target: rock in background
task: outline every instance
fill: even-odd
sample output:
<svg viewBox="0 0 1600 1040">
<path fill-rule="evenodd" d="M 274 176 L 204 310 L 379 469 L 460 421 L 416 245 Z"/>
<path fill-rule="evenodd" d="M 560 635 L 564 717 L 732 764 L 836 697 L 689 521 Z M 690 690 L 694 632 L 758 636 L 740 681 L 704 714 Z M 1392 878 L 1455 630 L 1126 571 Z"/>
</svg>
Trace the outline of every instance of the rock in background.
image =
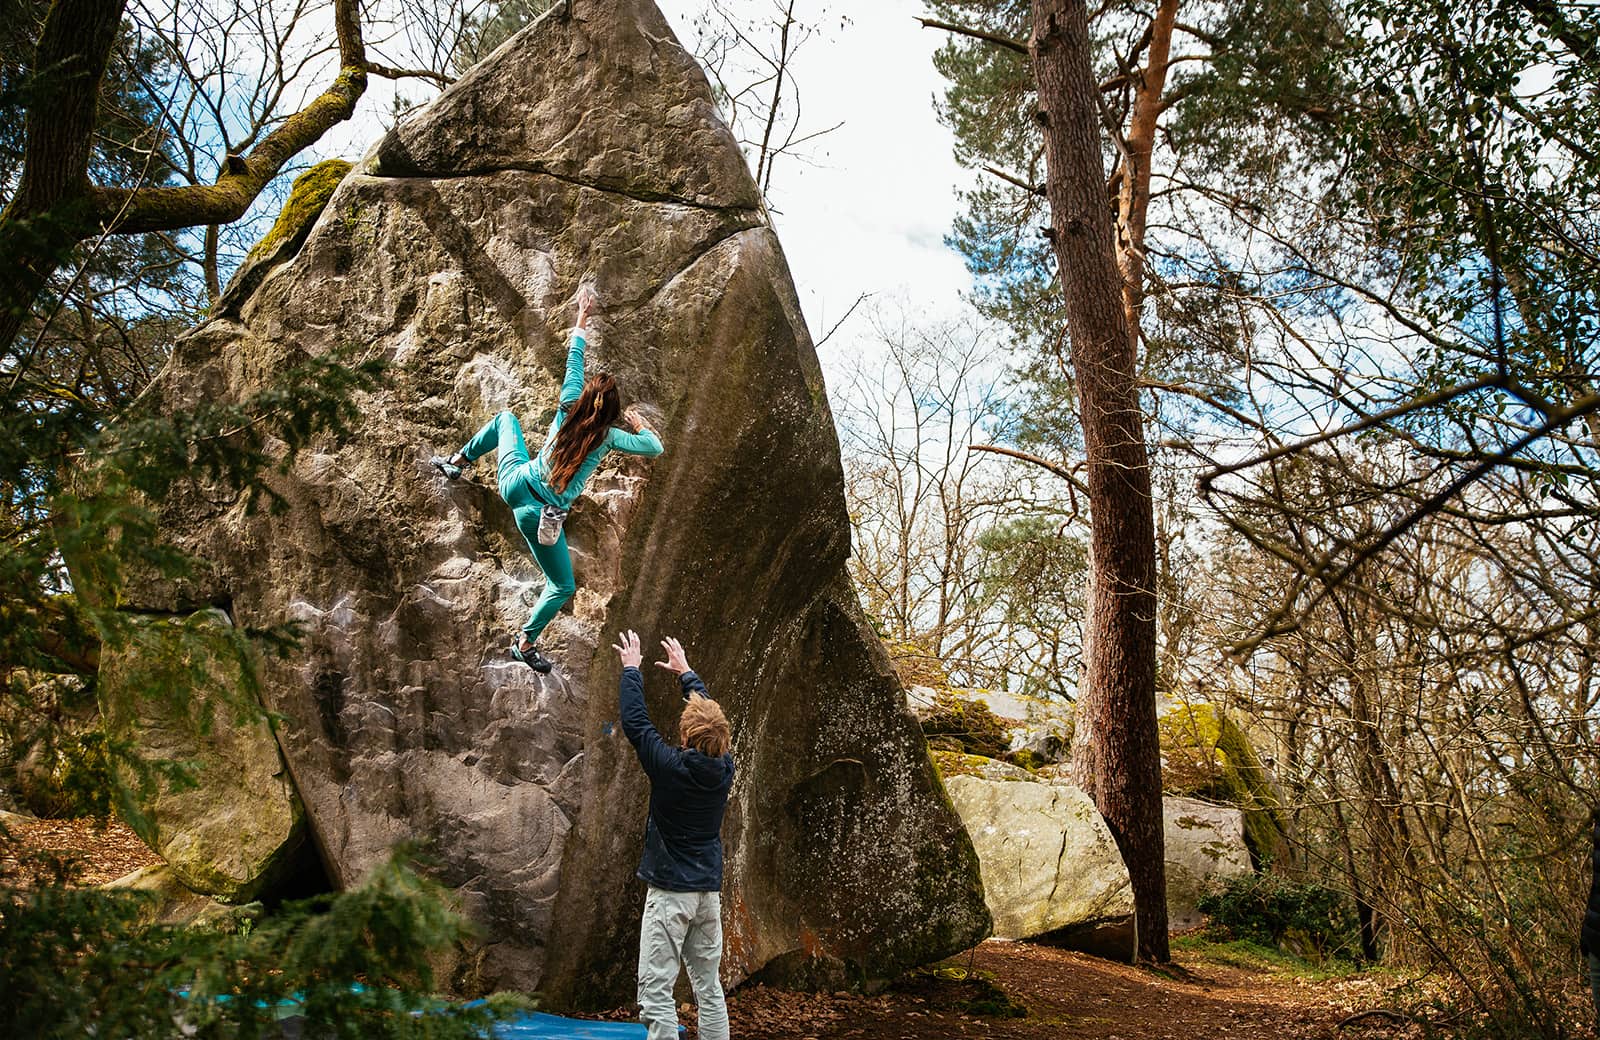
<svg viewBox="0 0 1600 1040">
<path fill-rule="evenodd" d="M 1160 707 L 1159 724 L 1163 759 L 1163 783 L 1166 791 L 1238 807 L 1243 813 L 1244 832 L 1253 863 L 1259 868 L 1290 862 L 1289 825 L 1282 798 L 1268 768 L 1239 721 L 1216 704 L 1201 702 L 1170 702 Z"/>
<path fill-rule="evenodd" d="M 1055 944 L 1130 961 L 1135 951 L 1132 890 L 1127 868 L 1108 827 L 1088 795 L 1049 768 L 1035 772 L 982 756 L 935 750 L 934 756 L 950 798 L 970 833 L 980 861 L 986 897 L 997 937 L 1016 939 L 1042 937 Z M 1169 930 L 1187 930 L 1202 923 L 1196 901 L 1231 877 L 1253 872 L 1240 809 L 1170 795 L 1163 800 Z"/>
<path fill-rule="evenodd" d="M 1252 873 L 1254 868 L 1245 840 L 1244 815 L 1239 809 L 1189 798 L 1167 796 L 1163 801 L 1166 879 L 1169 926 L 1170 931 L 1185 931 L 1201 926 L 1202 917 L 1197 904 L 1201 897 L 1217 890 L 1230 878 Z"/>
<path fill-rule="evenodd" d="M 250 267 L 251 290 L 180 342 L 151 399 L 164 409 L 249 396 L 304 359 L 347 347 L 391 362 L 389 386 L 361 401 L 363 421 L 350 437 L 308 450 L 274 485 L 288 507 L 281 516 L 247 511 L 245 503 L 177 489 L 162 507 L 163 530 L 205 564 L 182 588 L 155 583 L 130 594 L 135 609 L 181 611 L 226 602 L 239 625 L 304 624 L 304 652 L 263 666 L 263 691 L 315 839 L 335 883 L 353 884 L 398 842 L 423 839 L 485 934 L 485 983 L 542 990 L 557 1005 L 613 1006 L 631 995 L 643 885 L 634 878 L 646 810 L 646 781 L 615 725 L 616 629 L 679 637 L 732 720 L 739 771 L 726 824 L 725 973 L 731 983 L 763 970 L 880 978 L 967 947 L 989 929 L 972 846 L 944 798 L 886 656 L 862 616 L 844 572 L 850 542 L 838 448 L 821 376 L 785 262 L 736 143 L 719 119 L 704 76 L 648 0 L 581 0 L 534 23 L 382 140 L 339 185 L 309 231 Z M 587 279 L 603 297 L 588 366 L 616 373 L 627 397 L 657 407 L 667 454 L 649 464 L 615 459 L 597 475 L 567 524 L 580 591 L 541 642 L 558 664 L 557 677 L 542 682 L 504 651 L 542 580 L 494 487 L 492 459 L 461 484 L 448 484 L 427 465 L 500 409 L 516 410 L 536 443 L 555 405 L 575 291 Z M 646 679 L 650 709 L 670 733 L 680 704 L 675 682 L 659 672 Z"/>
<path fill-rule="evenodd" d="M 1134 911 L 1130 876 L 1108 827 L 1088 795 L 1068 783 L 1043 781 L 1023 769 L 990 760 L 941 752 L 936 754 L 950 799 L 967 826 L 980 860 L 986 898 L 998 938 L 1025 939 L 1067 929 L 1088 930 L 1125 921 Z"/>
</svg>

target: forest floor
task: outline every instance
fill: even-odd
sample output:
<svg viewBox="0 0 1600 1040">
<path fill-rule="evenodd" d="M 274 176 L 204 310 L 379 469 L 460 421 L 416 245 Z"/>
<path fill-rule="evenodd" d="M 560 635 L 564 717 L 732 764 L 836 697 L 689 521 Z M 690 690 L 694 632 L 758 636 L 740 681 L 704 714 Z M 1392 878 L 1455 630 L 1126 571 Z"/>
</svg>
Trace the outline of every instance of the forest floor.
<svg viewBox="0 0 1600 1040">
<path fill-rule="evenodd" d="M 1263 950 L 1180 938 L 1170 967 L 1160 970 L 1139 968 L 1035 943 L 989 941 L 955 958 L 908 974 L 879 995 L 805 993 L 752 985 L 729 994 L 732 1035 L 767 1040 L 900 1040 L 935 1037 L 1006 1040 L 1180 1040 L 1203 1036 L 1215 1040 L 1405 1040 L 1422 1035 L 1418 1027 L 1380 1015 L 1352 1016 L 1395 1005 L 1392 992 L 1405 981 L 1386 972 L 1327 971 Z M 84 821 L 33 820 L 9 815 L 4 820 L 32 851 L 68 854 L 80 861 L 79 883 L 99 884 L 160 860 L 124 825 L 113 822 L 102 829 Z M 633 1018 L 633 1009 L 619 1009 L 604 1018 Z M 683 1007 L 683 1021 L 693 1027 L 693 1007 Z"/>
<path fill-rule="evenodd" d="M 102 884 L 114 880 L 142 867 L 163 861 L 131 829 L 119 821 L 111 821 L 102 826 L 85 819 L 42 819 L 6 813 L 0 820 L 16 837 L 21 849 L 34 854 L 51 854 L 73 864 L 75 883 L 86 885 Z M 7 858 L 6 845 L 0 845 L 0 876 L 5 876 L 19 865 Z M 24 879 L 38 868 L 22 869 Z"/>
<path fill-rule="evenodd" d="M 1343 1040 L 1398 1040 L 1421 1036 L 1420 1027 L 1374 1014 L 1349 1022 L 1358 1013 L 1391 1006 L 1389 990 L 1402 980 L 1386 973 L 1327 973 L 1295 961 L 1239 948 L 1191 941 L 1180 943 L 1170 968 L 1152 971 L 1034 943 L 989 941 L 956 958 L 908 975 L 879 996 L 800 994 L 758 986 L 737 990 L 729 996 L 732 1035 L 776 1039 L 900 1040 L 929 1037 L 965 1037 L 998 1040 L 1187 1040 L 1200 1036 L 1220 1040 L 1278 1040 L 1339 1037 Z"/>
</svg>

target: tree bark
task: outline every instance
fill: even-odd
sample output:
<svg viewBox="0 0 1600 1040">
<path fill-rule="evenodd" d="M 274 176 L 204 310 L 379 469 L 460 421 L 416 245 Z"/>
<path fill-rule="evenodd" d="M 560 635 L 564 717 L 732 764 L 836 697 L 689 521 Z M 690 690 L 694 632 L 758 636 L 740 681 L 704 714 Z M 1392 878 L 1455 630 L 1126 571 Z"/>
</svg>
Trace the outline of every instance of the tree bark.
<svg viewBox="0 0 1600 1040">
<path fill-rule="evenodd" d="M 1139 403 L 1135 345 L 1126 315 L 1110 210 L 1106 202 L 1096 84 L 1092 72 L 1085 0 L 1034 0 L 1031 50 L 1045 147 L 1052 241 L 1061 272 L 1087 465 L 1087 483 L 1092 514 L 1084 679 L 1078 709 L 1072 775 L 1104 814 L 1130 872 L 1136 908 L 1139 958 L 1160 963 L 1169 960 L 1159 746 L 1155 705 L 1155 554 L 1150 472 Z"/>
<path fill-rule="evenodd" d="M 127 0 L 57 0 L 50 7 L 41 30 L 33 66 L 35 74 L 25 127 L 25 162 L 16 193 L 0 217 L 0 351 L 10 346 L 27 318 L 32 304 L 74 245 L 93 231 L 93 213 L 85 198 L 88 187 L 87 170 L 102 81 Z M 45 96 L 51 100 L 48 106 L 39 103 Z"/>
</svg>

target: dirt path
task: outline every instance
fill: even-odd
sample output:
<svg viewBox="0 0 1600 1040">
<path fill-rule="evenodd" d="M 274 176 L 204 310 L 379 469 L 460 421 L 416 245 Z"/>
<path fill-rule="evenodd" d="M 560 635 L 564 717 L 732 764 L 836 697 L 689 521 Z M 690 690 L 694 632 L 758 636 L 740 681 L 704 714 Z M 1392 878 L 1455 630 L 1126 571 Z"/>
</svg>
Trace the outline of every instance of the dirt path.
<svg viewBox="0 0 1600 1040">
<path fill-rule="evenodd" d="M 734 1035 L 779 1040 L 839 1038 L 886 1040 L 932 1037 L 963 1037 L 1011 1040 L 1190 1040 L 1197 1037 L 1227 1040 L 1283 1040 L 1303 1038 L 1357 1040 L 1407 1036 L 1407 1032 L 1380 1021 L 1341 1030 L 1337 1025 L 1354 1012 L 1382 1005 L 1383 985 L 1371 978 L 1309 980 L 1267 970 L 1232 966 L 1205 954 L 1179 953 L 1173 973 L 1166 975 L 1029 943 L 986 942 L 972 952 L 938 966 L 946 970 L 914 974 L 880 996 L 805 995 L 760 988 L 737 991 L 729 1000 Z M 974 1013 L 975 1002 L 1004 1003 L 1005 996 L 1027 1008 L 1025 1018 Z"/>
</svg>

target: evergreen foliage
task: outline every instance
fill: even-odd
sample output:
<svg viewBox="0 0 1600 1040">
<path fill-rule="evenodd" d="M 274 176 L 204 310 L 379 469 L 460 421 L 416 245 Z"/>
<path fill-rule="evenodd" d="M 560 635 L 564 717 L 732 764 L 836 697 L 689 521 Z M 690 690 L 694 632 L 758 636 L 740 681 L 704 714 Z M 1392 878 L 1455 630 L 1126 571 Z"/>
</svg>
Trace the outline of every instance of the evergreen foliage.
<svg viewBox="0 0 1600 1040">
<path fill-rule="evenodd" d="M 1333 959 L 1357 960 L 1361 955 L 1355 915 L 1348 899 L 1337 891 L 1315 883 L 1291 881 L 1275 873 L 1239 875 L 1228 879 L 1220 891 L 1200 898 L 1197 908 L 1209 917 L 1208 932 L 1212 938 L 1244 940 L 1318 961 Z"/>
<path fill-rule="evenodd" d="M 232 1040 L 281 1037 L 280 1018 L 291 1014 L 302 1018 L 303 1035 L 351 1040 L 477 1040 L 491 1020 L 520 1004 L 505 996 L 472 1008 L 453 1008 L 425 995 L 436 985 L 430 958 L 465 936 L 464 922 L 447 908 L 446 893 L 395 859 L 376 869 L 359 887 L 334 896 L 285 905 L 259 923 L 228 929 L 143 924 L 144 894 L 71 887 L 59 870 L 39 884 L 17 886 L 18 878 L 0 878 L 0 1034 L 46 1040 L 110 1035 L 125 1040 L 167 1040 L 175 1035 Z"/>
</svg>

